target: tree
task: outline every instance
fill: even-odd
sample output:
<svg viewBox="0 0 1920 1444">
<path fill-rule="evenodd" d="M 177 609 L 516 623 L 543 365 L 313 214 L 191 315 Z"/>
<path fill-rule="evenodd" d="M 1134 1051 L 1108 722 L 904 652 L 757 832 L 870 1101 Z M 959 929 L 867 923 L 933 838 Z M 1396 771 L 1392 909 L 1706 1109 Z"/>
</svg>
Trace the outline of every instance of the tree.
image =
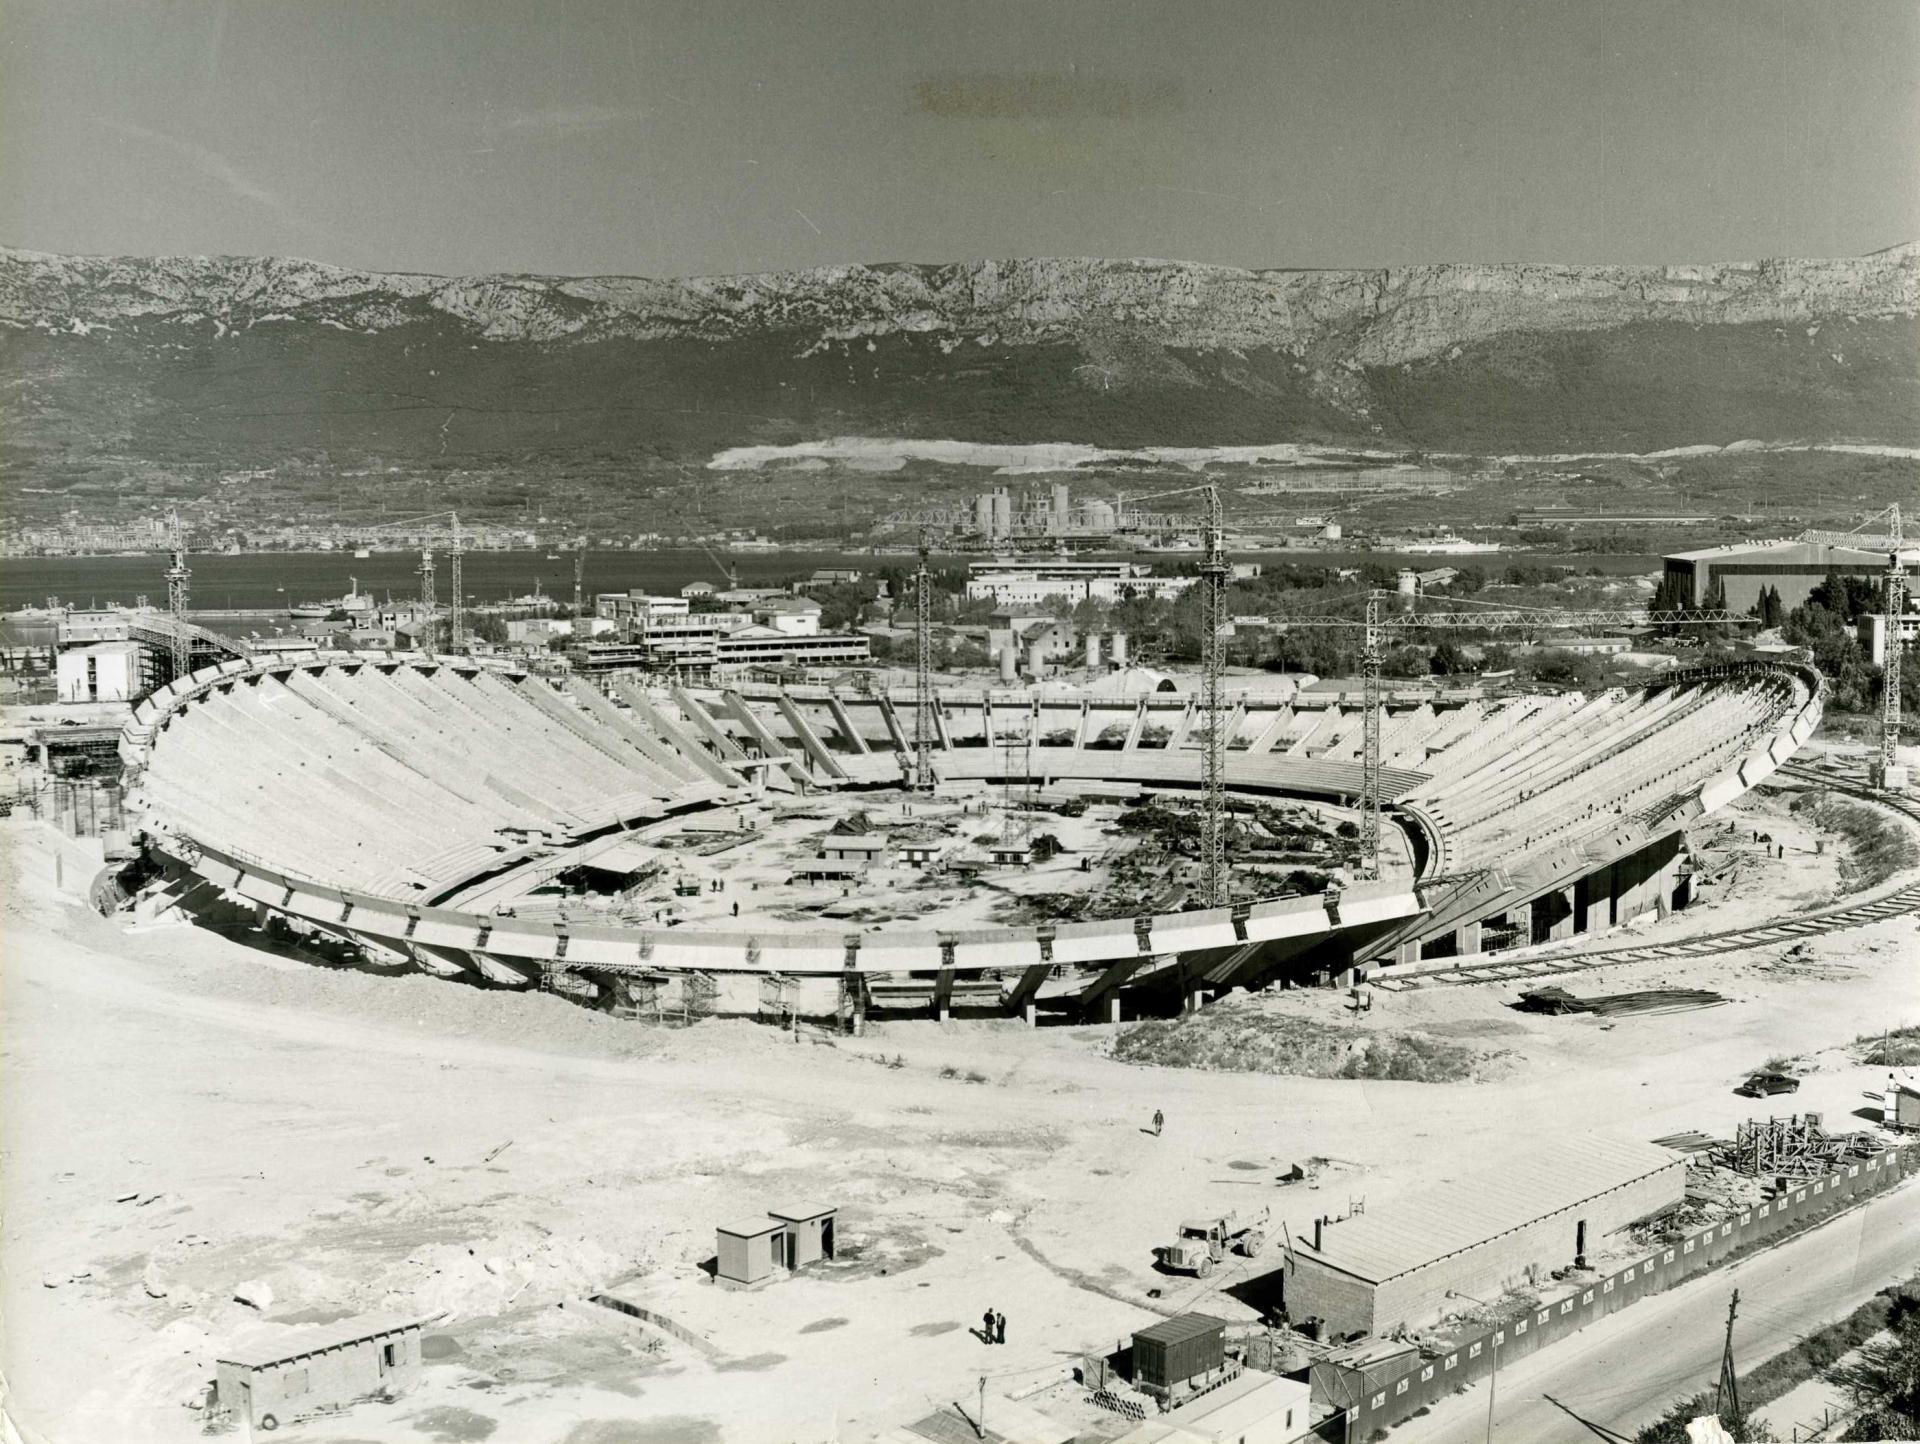
<svg viewBox="0 0 1920 1444">
<path fill-rule="evenodd" d="M 1450 640 L 1442 640 L 1435 647 L 1430 659 L 1430 670 L 1435 675 L 1456 675 L 1474 671 L 1472 661 L 1463 650 Z"/>
</svg>

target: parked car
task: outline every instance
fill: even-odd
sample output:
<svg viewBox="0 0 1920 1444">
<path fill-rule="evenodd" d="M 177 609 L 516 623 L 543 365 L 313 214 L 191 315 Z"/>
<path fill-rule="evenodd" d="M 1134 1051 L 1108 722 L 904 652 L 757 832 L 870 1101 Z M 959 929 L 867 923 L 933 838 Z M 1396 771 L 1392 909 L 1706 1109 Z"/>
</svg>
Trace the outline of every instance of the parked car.
<svg viewBox="0 0 1920 1444">
<path fill-rule="evenodd" d="M 1775 1071 L 1762 1071 L 1750 1075 L 1744 1083 L 1734 1090 L 1739 1095 L 1756 1098 L 1797 1091 L 1801 1080 L 1783 1072 Z"/>
</svg>

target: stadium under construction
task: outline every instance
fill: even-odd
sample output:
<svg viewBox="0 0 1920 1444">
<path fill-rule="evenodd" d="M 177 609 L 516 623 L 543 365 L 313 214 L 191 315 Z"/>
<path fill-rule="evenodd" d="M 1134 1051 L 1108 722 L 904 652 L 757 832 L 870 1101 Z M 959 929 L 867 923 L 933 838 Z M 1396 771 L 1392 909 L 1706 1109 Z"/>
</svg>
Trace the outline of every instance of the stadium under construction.
<svg viewBox="0 0 1920 1444">
<path fill-rule="evenodd" d="M 1098 891 L 1129 808 L 1157 796 L 1177 811 L 1208 796 L 1207 699 L 1177 692 L 1123 695 L 1055 688 L 915 692 L 760 684 L 718 690 L 548 677 L 496 659 L 361 652 L 229 659 L 169 681 L 138 703 L 120 741 L 130 805 L 167 898 L 217 896 L 252 909 L 257 924 L 340 939 L 374 962 L 515 987 L 546 987 L 635 1015 L 944 1016 L 957 1012 L 1100 1020 L 1171 1011 L 1238 987 L 1317 982 L 1604 930 L 1688 902 L 1687 828 L 1769 777 L 1811 733 L 1821 716 L 1821 682 L 1810 666 L 1768 661 L 1666 674 L 1641 687 L 1492 698 L 1477 691 L 1382 697 L 1373 740 L 1361 705 L 1341 694 L 1233 692 L 1214 698 L 1229 815 L 1282 805 L 1346 821 L 1366 799 L 1370 739 L 1384 834 L 1377 867 L 1336 870 L 1326 891 L 1295 896 L 1233 851 L 1222 907 L 1190 907 L 1205 890 L 1147 892 L 1138 913 L 1062 922 L 1020 918 L 1018 905 L 1037 874 L 1034 820 L 1049 799 L 1071 801 L 1064 853 L 1047 861 L 1059 887 Z M 932 775 L 919 772 L 923 730 Z"/>
</svg>

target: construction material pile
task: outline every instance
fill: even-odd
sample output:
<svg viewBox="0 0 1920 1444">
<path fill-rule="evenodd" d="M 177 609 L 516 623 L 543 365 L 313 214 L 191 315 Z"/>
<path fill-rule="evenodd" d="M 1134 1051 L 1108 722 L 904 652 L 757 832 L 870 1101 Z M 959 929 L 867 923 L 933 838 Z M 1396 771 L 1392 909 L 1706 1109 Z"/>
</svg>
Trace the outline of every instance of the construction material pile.
<svg viewBox="0 0 1920 1444">
<path fill-rule="evenodd" d="M 1730 1000 L 1717 992 L 1691 989 L 1657 989 L 1585 998 L 1577 997 L 1556 985 L 1523 993 L 1515 1006 L 1518 1010 L 1555 1015 L 1586 1013 L 1609 1017 L 1627 1014 L 1655 1014 L 1718 1006 Z"/>
<path fill-rule="evenodd" d="M 1818 1114 L 1794 1115 L 1787 1118 L 1769 1118 L 1740 1124 L 1732 1142 L 1718 1144 L 1709 1155 L 1715 1164 L 1748 1177 L 1804 1179 L 1831 1173 L 1840 1167 L 1871 1157 L 1885 1148 L 1882 1142 L 1868 1133 L 1828 1134 L 1820 1125 Z"/>
</svg>

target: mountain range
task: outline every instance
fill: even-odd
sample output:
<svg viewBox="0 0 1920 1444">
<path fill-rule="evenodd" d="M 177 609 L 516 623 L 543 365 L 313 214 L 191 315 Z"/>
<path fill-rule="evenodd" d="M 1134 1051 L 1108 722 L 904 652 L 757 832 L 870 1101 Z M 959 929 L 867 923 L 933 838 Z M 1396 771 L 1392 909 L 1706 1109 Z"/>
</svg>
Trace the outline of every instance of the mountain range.
<svg viewBox="0 0 1920 1444">
<path fill-rule="evenodd" d="M 15 476 L 104 455 L 211 466 L 268 466 L 289 458 L 378 458 L 399 466 L 562 461 L 613 466 L 698 462 L 722 447 L 855 435 L 1130 445 L 1307 442 L 1475 452 L 1638 451 L 1743 440 L 1916 444 L 1920 427 L 1920 248 L 1908 245 L 1862 257 L 1665 266 L 1438 265 L 1386 270 L 1255 271 L 1155 260 L 1035 259 L 938 265 L 870 264 L 761 275 L 673 280 L 498 275 L 464 278 L 356 271 L 295 259 L 79 257 L 0 249 L 0 445 Z"/>
</svg>

